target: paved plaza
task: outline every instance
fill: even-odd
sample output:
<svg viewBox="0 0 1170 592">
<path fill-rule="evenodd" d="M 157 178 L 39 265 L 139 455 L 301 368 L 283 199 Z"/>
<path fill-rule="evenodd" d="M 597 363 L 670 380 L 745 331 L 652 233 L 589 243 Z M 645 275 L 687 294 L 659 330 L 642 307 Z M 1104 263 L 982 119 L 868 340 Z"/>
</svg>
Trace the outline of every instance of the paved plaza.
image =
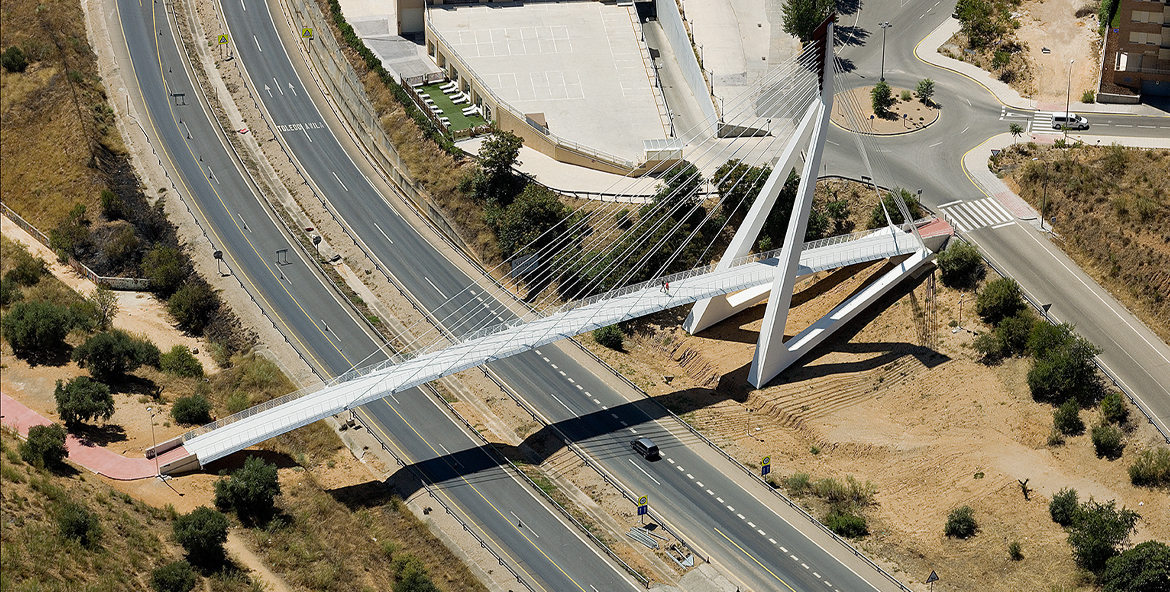
<svg viewBox="0 0 1170 592">
<path fill-rule="evenodd" d="M 565 139 L 631 160 L 641 161 L 643 140 L 669 137 L 669 121 L 654 84 L 654 67 L 644 49 L 634 8 L 590 2 L 554 3 L 433 6 L 428 9 L 432 25 L 475 73 L 500 98 L 524 114 L 543 113 L 551 132 Z"/>
</svg>

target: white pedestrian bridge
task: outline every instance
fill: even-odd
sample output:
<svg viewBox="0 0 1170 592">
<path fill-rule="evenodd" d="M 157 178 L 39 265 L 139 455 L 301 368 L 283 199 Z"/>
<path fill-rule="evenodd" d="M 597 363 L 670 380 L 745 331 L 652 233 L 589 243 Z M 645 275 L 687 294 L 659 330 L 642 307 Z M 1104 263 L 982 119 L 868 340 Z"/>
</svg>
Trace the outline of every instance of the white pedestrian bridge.
<svg viewBox="0 0 1170 592">
<path fill-rule="evenodd" d="M 401 356 L 373 366 L 352 370 L 323 386 L 292 393 L 196 429 L 158 447 L 158 453 L 167 452 L 161 472 L 174 473 L 196 470 L 215 460 L 291 430 L 433 380 L 608 325 L 706 299 L 771 285 L 777 277 L 780 254 L 778 250 L 742 257 L 725 265 L 704 267 L 629 286 L 561 306 L 543 314 L 534 313 L 463 336 L 460 341 L 445 348 L 408 357 Z M 797 276 L 859 263 L 909 255 L 889 272 L 819 321 L 783 345 L 794 351 L 806 351 L 829 335 L 832 323 L 844 323 L 896 283 L 931 260 L 933 253 L 908 229 L 889 227 L 806 243 L 800 253 Z M 663 280 L 669 284 L 669 291 L 663 291 Z"/>
</svg>

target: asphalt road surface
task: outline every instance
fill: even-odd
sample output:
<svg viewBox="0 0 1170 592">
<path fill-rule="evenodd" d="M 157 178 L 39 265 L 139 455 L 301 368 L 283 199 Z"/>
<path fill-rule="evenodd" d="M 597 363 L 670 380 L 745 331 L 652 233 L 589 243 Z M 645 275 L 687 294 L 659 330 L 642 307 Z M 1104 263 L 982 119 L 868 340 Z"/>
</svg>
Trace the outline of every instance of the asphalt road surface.
<svg viewBox="0 0 1170 592">
<path fill-rule="evenodd" d="M 873 138 L 877 155 L 891 175 L 877 175 L 878 182 L 922 191 L 922 202 L 933 210 L 957 210 L 967 225 L 959 231 L 1020 285 L 1038 303 L 1049 306 L 1049 314 L 1057 321 L 1075 324 L 1077 331 L 1104 350 L 1099 359 L 1154 415 L 1163 433 L 1170 433 L 1170 349 L 1055 246 L 1046 234 L 996 208 L 995 200 L 976 186 L 962 166 L 963 156 L 990 137 L 1007 131 L 1010 123 L 1018 123 L 1036 132 L 1051 133 L 1051 114 L 1004 107 L 985 87 L 959 74 L 927 64 L 914 56 L 915 45 L 951 15 L 956 2 L 928 0 L 869 0 L 858 14 L 842 15 L 841 24 L 858 27 L 850 31 L 859 44 L 843 46 L 838 53 L 850 70 L 846 88 L 874 85 L 881 74 L 881 31 L 877 23 L 885 20 L 893 25 L 886 34 L 885 80 L 893 86 L 914 89 L 921 78 L 935 79 L 936 100 L 943 106 L 939 121 L 923 130 L 905 135 Z M 1124 137 L 1170 137 L 1170 117 L 1085 113 L 1091 127 L 1086 133 Z M 854 178 L 871 175 L 858 158 L 855 140 L 846 131 L 833 127 L 827 141 L 824 172 Z"/>
<path fill-rule="evenodd" d="M 225 136 L 239 132 L 221 129 L 206 116 L 175 45 L 171 24 L 158 3 L 139 4 L 134 0 L 119 0 L 118 13 L 128 54 L 114 49 L 132 63 L 141 95 L 134 99 L 145 104 L 150 120 L 142 123 L 157 144 L 165 145 L 167 166 L 180 176 L 175 182 L 212 236 L 213 248 L 221 248 L 232 271 L 241 275 L 262 307 L 324 376 L 336 375 L 371 355 L 371 362 L 383 359 L 372 336 L 309 265 L 260 203 L 226 147 Z M 366 411 L 404 437 L 397 442 L 399 455 L 417 463 L 416 467 L 431 481 L 444 484 L 439 493 L 469 516 L 482 533 L 499 544 L 501 552 L 537 587 L 547 590 L 621 590 L 635 587 L 600 555 L 597 550 L 499 465 L 498 460 L 452 422 L 428 395 L 416 388 L 370 406 Z M 450 453 L 467 451 L 457 463 L 447 460 L 427 463 Z M 287 264 L 276 263 L 279 249 L 286 249 Z M 477 468 L 465 476 L 458 463 Z M 398 413 L 408 407 L 410 421 Z M 522 526 L 511 516 L 523 516 Z"/>
<path fill-rule="evenodd" d="M 652 508 L 669 523 L 682 529 L 684 538 L 718 562 L 748 590 L 871 590 L 867 578 L 886 588 L 890 585 L 877 571 L 866 570 L 864 578 L 797 531 L 748 491 L 727 478 L 727 474 L 687 448 L 687 443 L 650 418 L 664 414 L 656 404 L 633 404 L 559 348 L 548 347 L 491 364 L 489 368 L 547 419 L 555 424 L 631 491 L 652 495 Z M 513 318 L 508 309 L 490 297 L 412 228 L 377 191 L 332 135 L 330 127 L 300 80 L 306 80 L 290 62 L 268 12 L 259 0 L 223 3 L 223 10 L 236 45 L 236 51 L 274 124 L 288 130 L 282 137 L 319 190 L 377 260 L 440 320 L 461 307 L 477 311 L 471 318 L 452 321 L 445 328 L 458 335 L 490 319 L 500 321 Z M 636 433 L 651 433 L 670 459 L 649 464 L 632 453 L 628 444 Z M 401 441 L 407 439 L 402 427 L 393 424 L 393 415 L 373 409 L 379 427 Z M 439 427 L 415 422 L 413 406 L 409 418 L 423 434 Z M 286 89 L 283 95 L 262 90 L 265 85 Z"/>
</svg>

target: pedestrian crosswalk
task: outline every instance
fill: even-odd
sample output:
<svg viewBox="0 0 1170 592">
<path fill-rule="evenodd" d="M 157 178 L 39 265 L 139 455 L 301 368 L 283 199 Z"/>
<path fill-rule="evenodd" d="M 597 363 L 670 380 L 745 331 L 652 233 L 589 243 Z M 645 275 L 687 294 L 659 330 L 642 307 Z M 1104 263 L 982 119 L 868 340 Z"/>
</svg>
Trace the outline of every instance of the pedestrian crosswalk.
<svg viewBox="0 0 1170 592">
<path fill-rule="evenodd" d="M 998 201 L 989 197 L 974 201 L 957 201 L 942 205 L 940 209 L 949 223 L 961 232 L 969 231 L 989 226 L 997 227 L 1011 223 L 1015 218 Z"/>
<path fill-rule="evenodd" d="M 1042 124 L 1043 120 L 1042 117 L 1034 118 L 1036 114 L 1032 112 L 1023 112 L 1016 110 L 1011 110 L 1006 106 L 1001 106 L 1000 121 L 1009 121 L 1013 123 L 1019 123 L 1024 129 L 1024 134 L 1032 133 L 1033 123 Z M 1051 123 L 1051 115 L 1047 118 Z"/>
</svg>

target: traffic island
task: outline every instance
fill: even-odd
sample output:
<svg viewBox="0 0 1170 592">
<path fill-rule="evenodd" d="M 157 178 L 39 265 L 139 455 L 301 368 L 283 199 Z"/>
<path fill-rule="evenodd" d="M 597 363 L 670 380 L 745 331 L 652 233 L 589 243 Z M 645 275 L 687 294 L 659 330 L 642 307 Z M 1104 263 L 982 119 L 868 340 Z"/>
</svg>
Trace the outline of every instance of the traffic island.
<svg viewBox="0 0 1170 592">
<path fill-rule="evenodd" d="M 843 91 L 835 95 L 832 116 L 832 121 L 836 126 L 851 131 L 874 135 L 900 135 L 914 132 L 925 128 L 937 121 L 940 111 L 939 106 L 932 102 L 928 104 L 913 97 L 913 91 L 891 86 L 893 105 L 888 108 L 884 114 L 876 114 L 873 108 L 871 93 L 873 86 L 866 86 Z M 910 100 L 902 100 L 903 93 L 910 93 Z"/>
</svg>

